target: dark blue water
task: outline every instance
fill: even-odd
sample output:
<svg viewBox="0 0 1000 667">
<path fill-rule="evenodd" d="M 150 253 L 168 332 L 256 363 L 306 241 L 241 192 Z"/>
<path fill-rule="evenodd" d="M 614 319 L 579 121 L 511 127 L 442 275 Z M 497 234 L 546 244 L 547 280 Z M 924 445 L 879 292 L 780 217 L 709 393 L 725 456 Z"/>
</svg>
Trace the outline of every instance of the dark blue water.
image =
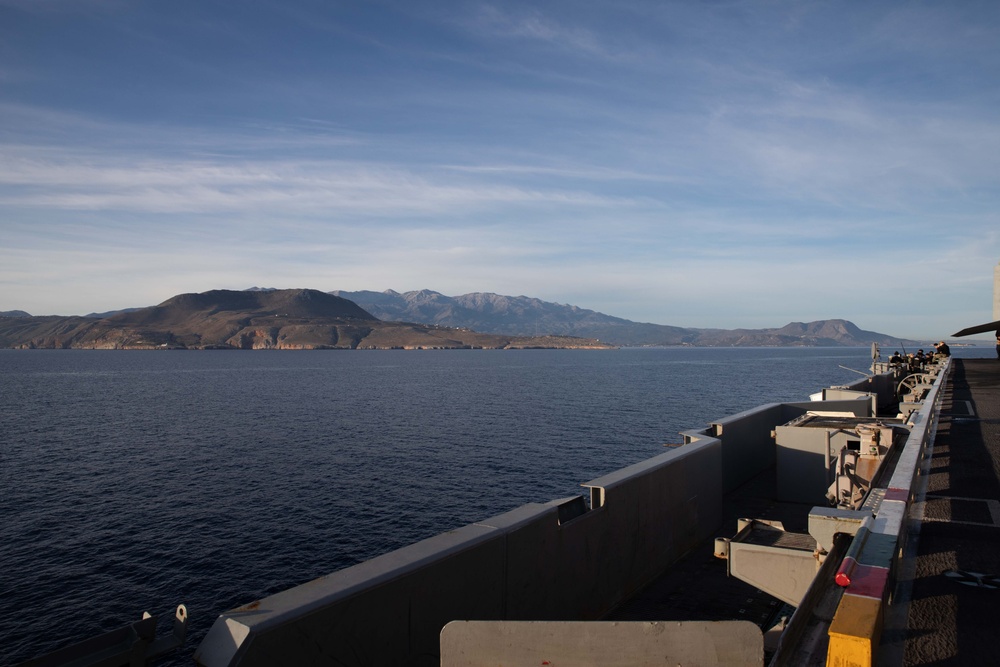
<svg viewBox="0 0 1000 667">
<path fill-rule="evenodd" d="M 580 483 L 662 452 L 662 444 L 680 442 L 679 432 L 768 401 L 805 400 L 810 392 L 861 377 L 838 366 L 866 369 L 868 349 L 681 349 L 598 351 L 417 351 L 228 352 L 0 351 L 0 656 L 7 665 L 138 619 L 143 610 L 158 616 L 185 602 L 192 618 L 186 653 L 192 651 L 219 612 L 452 528 L 522 505 L 580 493 Z"/>
</svg>

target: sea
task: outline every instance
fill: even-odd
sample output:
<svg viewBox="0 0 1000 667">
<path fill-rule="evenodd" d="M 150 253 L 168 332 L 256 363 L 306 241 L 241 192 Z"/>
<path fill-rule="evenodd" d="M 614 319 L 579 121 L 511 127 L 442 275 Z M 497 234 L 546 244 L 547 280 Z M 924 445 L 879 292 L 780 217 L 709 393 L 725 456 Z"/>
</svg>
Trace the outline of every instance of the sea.
<svg viewBox="0 0 1000 667">
<path fill-rule="evenodd" d="M 0 664 L 12 664 L 138 620 L 143 612 L 168 615 L 182 602 L 191 616 L 187 642 L 176 664 L 185 664 L 219 613 L 444 531 L 505 512 L 521 505 L 584 494 L 580 484 L 663 452 L 665 445 L 682 443 L 681 432 L 764 403 L 804 400 L 823 387 L 853 382 L 871 365 L 869 348 L 645 348 L 610 350 L 246 351 L 158 351 L 0 350 Z M 953 348 L 955 356 L 994 356 L 993 348 Z"/>
</svg>

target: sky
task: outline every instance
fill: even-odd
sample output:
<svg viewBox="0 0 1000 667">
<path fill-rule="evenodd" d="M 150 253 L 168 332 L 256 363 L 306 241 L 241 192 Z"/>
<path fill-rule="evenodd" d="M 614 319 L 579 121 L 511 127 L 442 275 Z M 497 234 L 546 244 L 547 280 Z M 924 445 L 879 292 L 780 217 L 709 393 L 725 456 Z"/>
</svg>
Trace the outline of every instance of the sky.
<svg viewBox="0 0 1000 667">
<path fill-rule="evenodd" d="M 999 2 L 567 1 L 107 0 L 0 0 L 0 310 L 69 315 L 153 305 L 180 293 L 260 287 L 526 295 L 642 322 L 706 328 L 761 328 L 837 317 L 891 336 L 935 339 L 992 319 L 993 270 L 1000 259 L 1000 10 Z"/>
</svg>

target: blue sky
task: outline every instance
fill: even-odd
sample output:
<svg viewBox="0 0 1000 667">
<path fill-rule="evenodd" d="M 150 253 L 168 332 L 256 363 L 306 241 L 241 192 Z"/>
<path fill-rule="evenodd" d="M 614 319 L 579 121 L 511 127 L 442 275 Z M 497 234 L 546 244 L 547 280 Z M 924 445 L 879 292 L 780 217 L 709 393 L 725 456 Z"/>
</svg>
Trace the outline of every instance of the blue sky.
<svg viewBox="0 0 1000 667">
<path fill-rule="evenodd" d="M 179 293 L 255 286 L 522 294 L 641 321 L 692 327 L 754 328 L 836 317 L 891 335 L 937 338 L 992 319 L 992 281 L 1000 250 L 1000 5 L 992 2 L 401 2 L 155 0 L 0 0 L 0 310 L 22 309 L 34 314 L 76 314 L 156 304 Z"/>
</svg>

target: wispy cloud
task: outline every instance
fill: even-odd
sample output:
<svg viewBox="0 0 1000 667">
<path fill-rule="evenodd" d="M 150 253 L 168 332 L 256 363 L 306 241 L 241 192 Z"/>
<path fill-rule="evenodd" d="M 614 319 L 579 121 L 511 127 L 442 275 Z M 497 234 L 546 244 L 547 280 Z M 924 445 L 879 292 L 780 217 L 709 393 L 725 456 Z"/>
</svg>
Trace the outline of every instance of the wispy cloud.
<svg viewBox="0 0 1000 667">
<path fill-rule="evenodd" d="M 0 205 L 85 211 L 106 210 L 158 213 L 202 213 L 233 212 L 336 216 L 346 213 L 367 215 L 436 214 L 452 216 L 491 205 L 554 202 L 570 206 L 620 206 L 627 202 L 621 198 L 604 197 L 587 192 L 549 188 L 521 188 L 488 183 L 457 184 L 454 179 L 375 164 L 329 161 L 264 162 L 109 159 L 107 155 L 40 156 L 30 151 L 0 148 Z"/>
<path fill-rule="evenodd" d="M 588 28 L 573 24 L 566 16 L 556 19 L 533 7 L 514 9 L 505 5 L 484 4 L 479 6 L 478 12 L 463 25 L 481 35 L 487 35 L 496 38 L 534 42 L 579 55 L 617 60 L 628 56 L 627 52 L 611 45 L 597 33 Z"/>
</svg>

